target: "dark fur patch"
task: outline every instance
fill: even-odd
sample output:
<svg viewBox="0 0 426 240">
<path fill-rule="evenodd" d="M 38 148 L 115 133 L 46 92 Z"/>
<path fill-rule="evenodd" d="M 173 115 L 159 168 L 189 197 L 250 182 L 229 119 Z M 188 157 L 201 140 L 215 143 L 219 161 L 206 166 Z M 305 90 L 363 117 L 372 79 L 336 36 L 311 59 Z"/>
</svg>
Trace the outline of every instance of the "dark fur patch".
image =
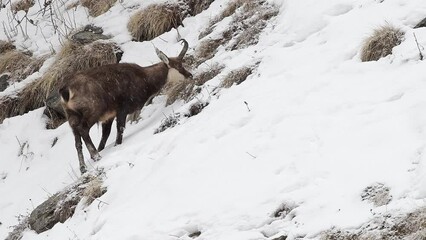
<svg viewBox="0 0 426 240">
<path fill-rule="evenodd" d="M 69 91 L 67 87 L 63 87 L 61 88 L 60 88 L 59 92 L 61 96 L 65 102 L 68 102 L 70 97 Z"/>
</svg>

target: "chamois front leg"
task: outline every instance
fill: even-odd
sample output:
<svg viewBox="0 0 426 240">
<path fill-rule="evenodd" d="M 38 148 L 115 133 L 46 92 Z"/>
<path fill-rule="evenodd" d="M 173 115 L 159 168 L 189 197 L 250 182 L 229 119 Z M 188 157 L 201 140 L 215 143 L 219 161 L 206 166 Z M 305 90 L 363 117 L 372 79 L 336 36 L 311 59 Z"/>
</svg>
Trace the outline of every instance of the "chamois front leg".
<svg viewBox="0 0 426 240">
<path fill-rule="evenodd" d="M 83 174 L 87 171 L 82 150 L 82 145 L 81 136 L 78 130 L 73 128 L 73 132 L 75 139 L 75 145 L 77 152 L 80 166 L 80 170 L 81 174 Z"/>
<path fill-rule="evenodd" d="M 100 143 L 98 147 L 98 151 L 102 151 L 104 148 L 111 131 L 111 127 L 113 122 L 113 117 L 112 119 L 105 121 L 107 122 L 102 123 L 102 137 Z"/>
<path fill-rule="evenodd" d="M 99 153 L 95 147 L 89 135 L 89 132 L 90 128 L 88 127 L 81 127 L 79 130 L 82 137 L 91 156 L 91 158 L 95 161 L 97 161 L 101 159 L 101 157 Z"/>
<path fill-rule="evenodd" d="M 117 125 L 117 135 L 116 139 L 115 146 L 119 145 L 122 143 L 123 133 L 125 128 L 127 113 L 123 112 L 121 112 L 117 114 L 117 119 L 116 117 Z"/>
</svg>

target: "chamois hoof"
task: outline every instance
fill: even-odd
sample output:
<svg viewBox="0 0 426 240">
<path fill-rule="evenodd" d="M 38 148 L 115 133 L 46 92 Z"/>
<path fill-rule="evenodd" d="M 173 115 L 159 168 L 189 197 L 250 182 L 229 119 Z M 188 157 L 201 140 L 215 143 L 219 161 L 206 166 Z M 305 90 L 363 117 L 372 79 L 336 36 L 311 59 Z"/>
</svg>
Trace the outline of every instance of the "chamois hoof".
<svg viewBox="0 0 426 240">
<path fill-rule="evenodd" d="M 87 172 L 86 166 L 80 166 L 80 171 L 82 175 Z"/>
<path fill-rule="evenodd" d="M 91 157 L 93 161 L 94 160 L 96 162 L 102 159 L 101 155 L 99 154 L 97 154 Z"/>
</svg>

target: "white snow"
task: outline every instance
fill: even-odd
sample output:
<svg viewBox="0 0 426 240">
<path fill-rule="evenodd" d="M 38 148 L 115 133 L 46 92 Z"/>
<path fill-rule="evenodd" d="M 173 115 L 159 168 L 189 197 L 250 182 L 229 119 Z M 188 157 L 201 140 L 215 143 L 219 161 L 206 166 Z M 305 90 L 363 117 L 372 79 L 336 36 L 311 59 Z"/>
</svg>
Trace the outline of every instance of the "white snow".
<svg viewBox="0 0 426 240">
<path fill-rule="evenodd" d="M 101 161 L 95 163 L 85 154 L 89 169 L 104 168 L 106 173 L 105 185 L 109 190 L 89 207 L 79 206 L 72 218 L 41 234 L 27 230 L 22 240 L 94 239 L 110 240 L 165 239 L 192 239 L 187 235 L 198 230 L 202 232 L 199 239 L 232 240 L 264 239 L 287 233 L 290 240 L 297 237 L 318 238 L 318 233 L 333 227 L 354 228 L 371 219 L 374 212 L 408 211 L 426 204 L 426 61 L 420 61 L 413 34 L 415 33 L 421 46 L 426 46 L 426 28 L 412 29 L 426 14 L 426 2 L 422 0 L 326 0 L 270 0 L 281 8 L 279 15 L 270 22 L 257 45 L 245 49 L 228 52 L 223 48 L 207 64 L 218 62 L 226 66 L 223 73 L 205 84 L 198 99 L 211 102 L 199 115 L 183 120 L 176 126 L 158 134 L 152 134 L 167 114 L 185 112 L 191 103 L 179 102 L 165 108 L 165 97 L 156 97 L 153 104 L 143 108 L 140 123 L 127 125 L 122 145 L 114 147 L 115 130 L 111 135 Z M 0 126 L 0 239 L 4 239 L 18 221 L 17 215 L 26 215 L 51 195 L 76 180 L 80 176 L 73 135 L 67 123 L 55 130 L 44 130 L 43 108 L 6 120 Z M 81 7 L 70 11 L 77 27 L 92 22 L 103 28 L 124 49 L 123 62 L 134 62 L 145 66 L 159 61 L 150 42 L 140 43 L 132 42 L 126 26 L 131 13 L 158 1 L 124 0 L 114 6 L 109 12 L 96 18 L 87 17 L 86 10 Z M 390 55 L 375 62 L 361 63 L 359 54 L 362 42 L 375 28 L 387 23 L 401 28 L 406 32 L 405 39 Z M 20 32 L 14 37 L 17 47 L 25 46 L 40 56 L 60 47 L 60 41 L 46 19 L 42 24 L 44 37 L 34 27 L 28 26 L 30 39 L 25 39 Z M 209 9 L 195 17 L 187 18 L 179 31 L 193 49 L 199 43 L 198 34 L 229 1 L 215 0 Z M 209 95 L 228 71 L 262 60 L 259 67 L 244 83 L 222 90 L 217 96 Z M 361 190 L 377 181 L 390 187 L 393 199 L 390 204 L 376 209 L 371 203 L 361 201 Z M 173 29 L 152 42 L 169 56 L 176 55 L 181 48 Z M 294 218 L 274 219 L 271 215 L 284 203 L 294 206 Z M 95 143 L 100 140 L 101 128 L 94 126 L 90 132 Z M 0 20 L 7 21 L 6 10 L 1 9 Z M 220 23 L 213 34 L 218 33 L 226 26 Z M 39 9 L 37 5 L 29 11 L 35 15 Z M 5 32 L 0 30 L 0 38 L 6 40 Z M 6 93 L 14 92 L 11 86 Z M 58 142 L 52 147 L 55 137 Z"/>
</svg>

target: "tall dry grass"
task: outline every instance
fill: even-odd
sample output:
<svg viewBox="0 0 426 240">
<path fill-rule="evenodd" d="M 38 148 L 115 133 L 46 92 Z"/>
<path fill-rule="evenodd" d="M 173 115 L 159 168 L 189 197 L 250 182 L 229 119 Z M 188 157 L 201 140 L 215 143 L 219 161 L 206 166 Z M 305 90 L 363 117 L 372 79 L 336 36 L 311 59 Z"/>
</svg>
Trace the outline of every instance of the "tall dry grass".
<svg viewBox="0 0 426 240">
<path fill-rule="evenodd" d="M 139 41 L 147 41 L 151 40 L 160 35 L 166 32 L 171 30 L 172 28 L 176 28 L 180 25 L 182 25 L 183 16 L 181 16 L 181 10 L 178 4 L 166 3 L 164 4 L 157 4 L 151 5 L 146 8 L 139 11 L 132 15 L 129 22 L 127 26 L 134 40 Z"/>
<path fill-rule="evenodd" d="M 372 61 L 376 61 L 385 56 L 392 54 L 392 49 L 397 46 L 402 42 L 405 33 L 399 28 L 389 25 L 384 25 L 374 30 L 371 36 L 366 39 L 363 44 L 361 51 L 361 61 L 363 62 Z"/>
<path fill-rule="evenodd" d="M 107 12 L 117 1 L 118 0 L 80 0 L 81 5 L 87 8 L 88 8 L 89 14 L 94 17 L 96 17 Z M 70 5 L 71 7 L 73 6 L 71 5 Z"/>
<path fill-rule="evenodd" d="M 29 111 L 45 106 L 45 102 L 47 98 L 52 91 L 57 91 L 58 87 L 75 73 L 75 72 L 107 64 L 116 63 L 117 59 L 115 54 L 117 46 L 113 43 L 97 41 L 87 45 L 79 45 L 71 42 L 67 42 L 59 53 L 54 64 L 51 66 L 41 78 L 30 83 L 18 92 L 10 96 L 4 97 L 0 100 L 0 122 L 2 122 L 5 118 L 23 114 Z"/>
<path fill-rule="evenodd" d="M 34 0 L 19 0 L 21 1 L 14 2 L 11 6 L 11 8 L 12 12 L 17 13 L 19 11 L 23 11 L 28 12 L 31 7 L 34 6 L 35 2 Z"/>
</svg>

